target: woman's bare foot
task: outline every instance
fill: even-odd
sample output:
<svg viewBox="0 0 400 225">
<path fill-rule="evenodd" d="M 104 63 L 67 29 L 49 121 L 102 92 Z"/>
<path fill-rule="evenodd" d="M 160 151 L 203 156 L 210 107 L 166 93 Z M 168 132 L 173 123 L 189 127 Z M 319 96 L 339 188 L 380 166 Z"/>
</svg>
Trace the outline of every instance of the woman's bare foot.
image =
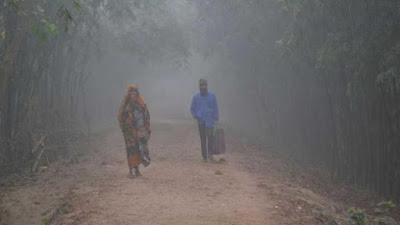
<svg viewBox="0 0 400 225">
<path fill-rule="evenodd" d="M 134 179 L 136 177 L 132 174 L 134 173 L 129 173 L 127 176 L 127 178 Z"/>
<path fill-rule="evenodd" d="M 138 169 L 137 171 L 135 171 L 136 178 L 137 177 L 143 176 L 142 175 Z"/>
<path fill-rule="evenodd" d="M 135 167 L 134 169 L 136 177 L 142 176 L 140 172 L 138 167 Z"/>
</svg>

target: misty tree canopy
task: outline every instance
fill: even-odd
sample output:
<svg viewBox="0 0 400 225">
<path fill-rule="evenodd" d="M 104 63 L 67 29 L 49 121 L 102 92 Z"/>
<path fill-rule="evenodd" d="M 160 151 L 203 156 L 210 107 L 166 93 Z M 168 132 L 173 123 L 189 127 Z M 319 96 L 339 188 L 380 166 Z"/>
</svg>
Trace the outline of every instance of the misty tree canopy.
<svg viewBox="0 0 400 225">
<path fill-rule="evenodd" d="M 333 178 L 365 187 L 380 193 L 400 197 L 400 103 L 400 6 L 397 0 L 250 0 L 246 1 L 236 0 L 85 0 L 30 1 L 2 0 L 0 7 L 0 171 L 13 171 L 33 166 L 43 148 L 48 159 L 55 160 L 68 150 L 67 146 L 98 127 L 116 124 L 116 112 L 128 83 L 138 83 L 141 91 L 148 101 L 151 114 L 161 118 L 188 119 L 191 95 L 197 90 L 197 82 L 200 77 L 209 79 L 210 87 L 217 95 L 224 124 L 247 139 L 272 147 L 305 164 L 328 169 Z"/>
</svg>

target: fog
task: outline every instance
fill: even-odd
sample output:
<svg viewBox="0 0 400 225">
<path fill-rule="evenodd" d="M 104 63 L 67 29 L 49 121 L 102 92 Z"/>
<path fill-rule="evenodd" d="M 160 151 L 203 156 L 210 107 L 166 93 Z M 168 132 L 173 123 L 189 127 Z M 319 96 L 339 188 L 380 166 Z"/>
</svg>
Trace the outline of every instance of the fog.
<svg viewBox="0 0 400 225">
<path fill-rule="evenodd" d="M 116 124 L 116 111 L 125 92 L 128 84 L 138 84 L 140 91 L 147 101 L 152 117 L 157 120 L 167 119 L 184 120 L 191 120 L 190 109 L 191 97 L 198 91 L 198 82 L 200 78 L 208 79 L 210 90 L 216 93 L 221 115 L 221 122 L 256 135 L 254 131 L 263 129 L 256 111 L 246 110 L 256 105 L 248 97 L 256 86 L 252 86 L 252 81 L 246 81 L 246 75 L 254 70 L 253 65 L 243 67 L 234 64 L 238 62 L 246 62 L 253 53 L 248 38 L 248 33 L 257 23 L 250 17 L 252 12 L 245 9 L 237 15 L 224 6 L 214 1 L 216 8 L 210 10 L 210 6 L 192 2 L 175 0 L 177 1 L 167 1 L 167 17 L 173 21 L 174 29 L 179 30 L 177 34 L 169 34 L 156 40 L 160 42 L 155 44 L 150 40 L 137 39 L 130 40 L 142 44 L 141 48 L 146 52 L 146 46 L 152 47 L 164 44 L 173 46 L 165 48 L 181 48 L 178 43 L 168 43 L 168 39 L 180 39 L 187 44 L 183 47 L 187 48 L 184 53 L 174 57 L 163 49 L 150 49 L 157 53 L 143 58 L 135 51 L 137 47 L 132 47 L 133 51 L 127 49 L 125 45 L 128 41 L 123 39 L 124 35 L 120 34 L 120 24 L 110 24 L 108 30 L 113 37 L 116 33 L 121 35 L 118 39 L 121 43 L 105 43 L 107 47 L 98 59 L 94 60 L 88 67 L 91 75 L 88 85 L 88 97 L 90 114 L 94 116 L 91 122 L 93 126 L 99 126 Z M 208 10 L 212 18 L 205 18 L 208 14 L 203 16 L 200 10 Z M 165 29 L 164 24 L 156 24 L 156 29 L 161 30 Z M 276 40 L 272 38 L 268 45 L 274 46 Z M 124 30 L 128 34 L 136 31 Z M 246 119 L 241 118 L 246 113 Z"/>
<path fill-rule="evenodd" d="M 42 136 L 58 136 L 51 141 L 58 149 L 78 133 L 87 136 L 107 128 L 117 128 L 117 111 L 129 84 L 137 84 L 148 105 L 152 121 L 172 120 L 196 123 L 191 117 L 189 109 L 192 97 L 199 89 L 198 82 L 201 77 L 208 80 L 210 90 L 216 93 L 222 123 L 228 134 L 244 139 L 249 143 L 277 151 L 305 165 L 327 169 L 333 178 L 351 182 L 379 192 L 398 196 L 400 188 L 398 141 L 400 130 L 399 103 L 399 43 L 398 4 L 395 0 L 382 1 L 366 0 L 315 1 L 263 0 L 201 0 L 69 1 L 65 0 L 57 2 L 31 2 L 7 1 L 0 10 L 1 88 L 1 114 L 0 165 L 5 168 L 18 168 L 30 162 L 34 157 L 30 150 Z"/>
</svg>

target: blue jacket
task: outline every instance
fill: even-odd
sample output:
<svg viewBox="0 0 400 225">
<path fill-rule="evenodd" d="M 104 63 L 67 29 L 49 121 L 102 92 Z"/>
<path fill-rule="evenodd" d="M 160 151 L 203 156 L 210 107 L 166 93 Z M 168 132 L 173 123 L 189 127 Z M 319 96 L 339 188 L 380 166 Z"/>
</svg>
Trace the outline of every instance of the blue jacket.
<svg viewBox="0 0 400 225">
<path fill-rule="evenodd" d="M 209 91 L 208 92 L 206 96 L 202 96 L 200 92 L 194 95 L 192 100 L 191 107 L 191 113 L 193 117 L 197 120 L 199 124 L 205 124 L 206 127 L 213 127 L 214 125 L 214 121 L 218 121 L 219 119 L 219 114 L 217 102 L 215 94 Z"/>
</svg>

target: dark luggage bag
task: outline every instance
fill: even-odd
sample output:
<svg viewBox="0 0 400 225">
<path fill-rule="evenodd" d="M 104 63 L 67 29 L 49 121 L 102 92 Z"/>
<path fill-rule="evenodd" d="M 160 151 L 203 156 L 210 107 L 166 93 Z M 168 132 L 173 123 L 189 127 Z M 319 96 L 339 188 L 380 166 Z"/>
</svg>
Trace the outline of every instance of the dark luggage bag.
<svg viewBox="0 0 400 225">
<path fill-rule="evenodd" d="M 226 152 L 225 138 L 224 131 L 222 128 L 216 128 L 215 132 L 214 145 L 214 149 L 213 153 L 216 155 L 223 154 Z"/>
</svg>

